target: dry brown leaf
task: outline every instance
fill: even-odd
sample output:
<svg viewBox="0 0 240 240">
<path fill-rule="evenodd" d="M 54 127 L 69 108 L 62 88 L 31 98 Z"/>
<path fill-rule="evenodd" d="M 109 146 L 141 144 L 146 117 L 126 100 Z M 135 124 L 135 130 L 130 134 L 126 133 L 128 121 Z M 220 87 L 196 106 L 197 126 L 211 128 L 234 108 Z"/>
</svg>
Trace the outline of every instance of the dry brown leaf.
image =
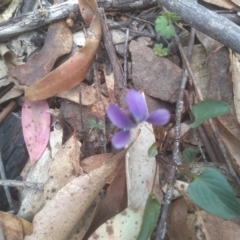
<svg viewBox="0 0 240 240">
<path fill-rule="evenodd" d="M 44 78 L 32 85 L 25 91 L 25 95 L 26 99 L 34 101 L 48 98 L 77 86 L 85 77 L 90 67 L 99 44 L 101 36 L 101 26 L 97 11 L 97 4 L 95 0 L 79 0 L 79 4 L 81 13 L 85 21 L 88 25 L 91 23 L 89 31 L 88 36 L 86 40 L 85 46 L 77 52 L 69 59 L 59 67 L 50 73 Z"/>
<path fill-rule="evenodd" d="M 235 8 L 236 6 L 233 2 L 235 1 L 233 0 L 234 1 L 226 0 L 204 0 L 204 1 L 212 4 L 217 6 L 229 9 Z"/>
<path fill-rule="evenodd" d="M 88 174 L 82 175 L 74 179 L 62 188 L 55 196 L 52 200 L 48 202 L 45 206 L 39 213 L 35 215 L 33 222 L 33 226 L 34 230 L 32 235 L 25 238 L 25 240 L 48 239 L 52 239 L 65 240 L 72 231 L 87 210 L 102 188 L 105 184 L 107 179 L 115 170 L 118 167 L 121 160 L 128 150 L 129 149 L 125 149 L 114 156 L 106 163 L 99 168 L 92 171 Z"/>
<path fill-rule="evenodd" d="M 232 79 L 233 85 L 234 103 L 236 116 L 238 120 L 239 125 L 240 123 L 240 77 L 239 79 L 240 73 L 240 56 L 231 52 L 230 51 L 231 67 Z"/>
<path fill-rule="evenodd" d="M 208 69 L 209 79 L 207 87 L 206 96 L 207 99 L 215 99 L 224 101 L 231 105 L 232 99 L 232 85 L 231 76 L 229 73 L 230 62 L 228 49 L 218 42 L 213 39 L 202 33 L 197 31 L 196 33 L 198 38 L 205 48 L 207 52 L 207 63 Z"/>
<path fill-rule="evenodd" d="M 48 172 L 49 177 L 44 187 L 44 195 L 45 201 L 47 201 L 51 200 L 60 189 L 77 176 L 79 176 L 82 172 L 82 170 L 79 164 L 79 160 L 81 143 L 77 140 L 75 136 L 72 136 L 62 147 L 57 153 L 53 159 Z"/>
<path fill-rule="evenodd" d="M 44 203 L 44 201 L 43 190 L 28 188 L 24 188 L 22 192 L 21 193 L 21 203 L 20 208 L 17 215 L 31 222 L 33 218 L 36 213 L 43 207 Z M 45 184 L 48 178 L 48 171 L 50 164 L 52 160 L 51 155 L 49 148 L 46 148 L 44 152 L 40 158 L 31 168 L 26 180 L 27 181 Z"/>
<path fill-rule="evenodd" d="M 96 155 L 86 158 L 85 159 L 81 161 L 81 167 L 82 167 L 84 172 L 88 173 L 93 170 L 100 167 L 101 166 L 112 157 L 113 157 L 113 153 L 103 153 L 105 154 L 100 154 Z"/>
<path fill-rule="evenodd" d="M 120 212 L 124 210 L 127 206 L 127 195 L 126 182 L 125 169 L 125 165 L 124 161 L 122 161 L 120 166 L 119 167 L 116 171 L 116 173 L 115 177 L 110 185 L 107 190 L 106 196 L 98 203 L 94 213 L 93 219 L 91 224 L 83 239 L 83 240 L 87 240 L 92 233 L 102 224 Z"/>
<path fill-rule="evenodd" d="M 229 220 L 227 221 L 214 216 L 204 211 L 201 211 L 196 213 L 197 220 L 201 218 L 203 220 L 199 220 L 200 225 L 208 239 L 213 240 L 230 240 L 228 239 L 234 240 L 238 240 L 240 235 L 240 230 L 239 225 Z"/>
<path fill-rule="evenodd" d="M 239 127 L 232 128 L 228 128 L 228 125 L 232 125 L 231 124 L 236 126 L 236 123 L 235 123 L 233 118 L 229 117 L 228 118 L 228 119 L 223 120 L 222 118 L 220 122 L 217 118 L 216 118 L 215 122 L 218 129 L 218 133 L 219 133 L 225 145 L 228 152 L 229 158 L 234 169 L 238 175 L 239 177 L 240 175 L 240 150 L 239 146 L 240 144 L 239 135 L 240 137 L 239 131 Z M 239 133 L 238 138 L 233 135 L 237 135 L 235 134 Z"/>
<path fill-rule="evenodd" d="M 26 63 L 22 65 L 14 67 L 10 70 L 10 74 L 19 81 L 20 84 L 28 86 L 33 84 L 47 75 L 52 69 L 54 64 L 58 58 L 70 52 L 72 48 L 73 41 L 71 32 L 64 21 L 53 23 L 49 26 L 47 35 L 45 41 L 45 43 L 41 51 L 35 55 Z"/>
<path fill-rule="evenodd" d="M 231 0 L 232 2 L 239 6 L 240 6 L 240 0 Z"/>
<path fill-rule="evenodd" d="M 169 220 L 167 228 L 167 232 L 170 239 L 173 240 L 179 240 L 179 239 L 183 240 L 192 239 L 196 239 L 194 225 L 194 221 L 191 221 L 194 216 L 193 214 L 189 214 L 188 211 L 188 207 L 187 203 L 184 198 L 179 198 L 171 203 L 169 215 Z"/>
<path fill-rule="evenodd" d="M 61 93 L 56 96 L 66 99 L 67 99 L 76 103 L 80 103 L 79 100 L 79 96 L 81 90 L 81 104 L 85 106 L 88 106 L 93 104 L 97 101 L 96 98 L 96 92 L 95 88 L 84 83 L 81 83 L 80 85 L 69 90 Z"/>
<path fill-rule="evenodd" d="M 8 240 L 15 239 L 19 240 L 23 240 L 23 229 L 22 224 L 20 220 L 17 216 L 4 212 L 0 212 L 0 225 L 4 234 L 5 239 Z"/>
</svg>

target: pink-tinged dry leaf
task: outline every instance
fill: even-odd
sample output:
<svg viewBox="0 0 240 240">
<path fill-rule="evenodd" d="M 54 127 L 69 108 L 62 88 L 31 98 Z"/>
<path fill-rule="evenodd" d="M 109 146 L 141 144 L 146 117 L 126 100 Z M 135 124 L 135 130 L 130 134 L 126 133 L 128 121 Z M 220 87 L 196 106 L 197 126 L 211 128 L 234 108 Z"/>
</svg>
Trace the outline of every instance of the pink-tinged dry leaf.
<svg viewBox="0 0 240 240">
<path fill-rule="evenodd" d="M 23 105 L 22 112 L 22 125 L 24 138 L 30 157 L 31 162 L 33 163 L 37 161 L 42 154 L 46 147 L 49 139 L 50 131 L 50 115 L 47 111 L 49 108 L 47 101 L 43 100 L 41 101 L 32 102 L 30 101 L 25 101 Z"/>
<path fill-rule="evenodd" d="M 57 68 L 42 79 L 29 87 L 25 92 L 26 99 L 34 101 L 48 98 L 77 86 L 80 82 L 84 80 L 91 65 L 95 54 L 97 50 L 101 37 L 101 26 L 100 21 L 97 10 L 97 4 L 95 0 L 79 0 L 80 10 L 83 17 L 86 23 L 89 24 L 91 23 L 89 30 L 88 36 L 86 40 L 85 46 L 77 52 L 69 59 L 59 67 Z"/>
</svg>

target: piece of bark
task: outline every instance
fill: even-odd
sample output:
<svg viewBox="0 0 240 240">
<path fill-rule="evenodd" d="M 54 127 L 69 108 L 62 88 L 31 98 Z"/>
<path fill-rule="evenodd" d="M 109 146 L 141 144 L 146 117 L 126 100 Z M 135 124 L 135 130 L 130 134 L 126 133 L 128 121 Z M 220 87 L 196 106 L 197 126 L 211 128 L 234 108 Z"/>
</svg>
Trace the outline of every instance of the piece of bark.
<svg viewBox="0 0 240 240">
<path fill-rule="evenodd" d="M 11 20 L 0 25 L 0 42 L 6 41 L 10 38 L 18 35 L 21 33 L 38 28 L 53 22 L 64 18 L 68 16 L 70 12 L 75 12 L 79 13 L 78 0 L 70 0 L 72 1 L 67 1 L 61 4 L 55 5 L 44 10 L 32 12 L 16 17 L 12 18 Z M 146 0 L 140 1 L 142 0 L 134 1 L 136 0 L 127 1 L 118 3 L 117 1 L 109 0 L 103 2 L 99 0 L 98 2 L 98 6 L 103 8 L 108 11 L 129 11 L 137 9 L 148 8 L 157 4 L 155 3 L 150 3 Z"/>
<path fill-rule="evenodd" d="M 177 13 L 181 18 L 185 22 L 189 24 L 194 28 L 198 30 L 216 40 L 235 51 L 240 53 L 240 46 L 239 42 L 240 36 L 240 27 L 223 17 L 214 12 L 207 9 L 199 4 L 194 3 L 194 1 L 176 0 L 158 0 L 158 3 L 166 8 L 170 11 Z"/>
</svg>

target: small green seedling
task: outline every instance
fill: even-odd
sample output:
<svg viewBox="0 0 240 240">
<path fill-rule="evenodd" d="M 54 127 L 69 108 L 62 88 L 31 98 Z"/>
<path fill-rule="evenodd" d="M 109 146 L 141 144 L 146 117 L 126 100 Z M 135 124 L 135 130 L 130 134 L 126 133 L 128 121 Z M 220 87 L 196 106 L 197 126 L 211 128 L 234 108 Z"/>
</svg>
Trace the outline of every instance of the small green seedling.
<svg viewBox="0 0 240 240">
<path fill-rule="evenodd" d="M 154 53 L 158 56 L 167 56 L 168 54 L 168 48 L 164 48 L 163 45 L 164 44 L 155 44 L 153 49 Z"/>
<path fill-rule="evenodd" d="M 155 24 L 155 28 L 156 32 L 160 34 L 163 37 L 167 39 L 169 39 L 175 35 L 175 29 L 173 25 L 176 21 L 180 20 L 180 18 L 176 13 L 172 12 L 166 12 L 164 13 L 156 19 Z"/>
</svg>

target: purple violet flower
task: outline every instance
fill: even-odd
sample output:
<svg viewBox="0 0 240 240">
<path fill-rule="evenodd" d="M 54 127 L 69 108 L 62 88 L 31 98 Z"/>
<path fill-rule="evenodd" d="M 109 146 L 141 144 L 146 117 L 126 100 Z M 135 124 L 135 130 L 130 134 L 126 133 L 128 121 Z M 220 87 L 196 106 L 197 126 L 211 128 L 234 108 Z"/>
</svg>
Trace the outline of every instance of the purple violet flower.
<svg viewBox="0 0 240 240">
<path fill-rule="evenodd" d="M 128 91 L 126 98 L 127 105 L 130 112 L 130 118 L 126 113 L 121 110 L 119 106 L 114 104 L 110 104 L 107 110 L 107 114 L 112 123 L 116 126 L 122 130 L 115 134 L 112 139 L 112 143 L 115 148 L 120 149 L 124 147 L 130 140 L 130 129 L 136 127 L 140 123 L 146 121 L 154 125 L 159 126 L 165 125 L 169 121 L 170 117 L 170 112 L 166 109 L 160 109 L 156 110 L 149 114 L 148 113 L 147 105 L 145 100 L 142 94 L 133 89 Z"/>
</svg>

